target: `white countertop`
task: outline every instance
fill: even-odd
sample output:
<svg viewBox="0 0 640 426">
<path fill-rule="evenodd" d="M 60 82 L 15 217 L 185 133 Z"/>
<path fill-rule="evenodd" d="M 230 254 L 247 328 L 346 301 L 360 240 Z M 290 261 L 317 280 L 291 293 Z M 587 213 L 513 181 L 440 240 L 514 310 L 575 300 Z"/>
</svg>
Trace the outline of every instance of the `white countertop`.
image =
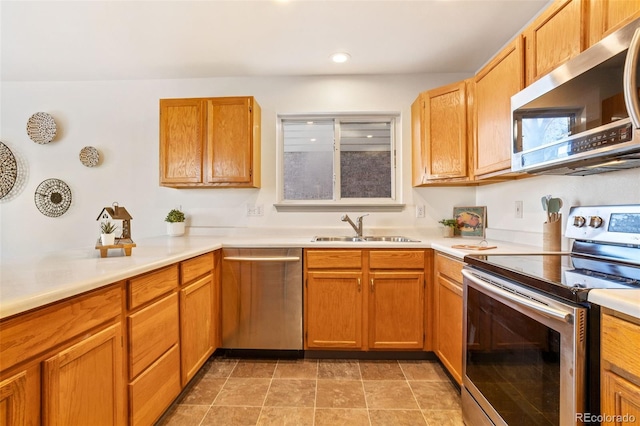
<svg viewBox="0 0 640 426">
<path fill-rule="evenodd" d="M 94 246 L 46 254 L 28 259 L 12 260 L 2 260 L 0 264 L 0 318 L 4 318 L 88 291 L 223 247 L 270 247 L 335 248 L 431 248 L 461 259 L 467 254 L 474 253 L 492 254 L 507 253 L 537 253 L 541 250 L 535 246 L 496 241 L 489 241 L 489 245 L 498 247 L 481 251 L 452 248 L 455 244 L 477 244 L 479 240 L 460 238 L 425 237 L 405 235 L 422 241 L 413 243 L 369 242 L 312 242 L 312 236 L 266 236 L 255 235 L 251 236 L 192 236 L 174 237 L 162 236 L 137 240 L 130 256 L 124 256 L 121 250 L 110 250 L 107 258 L 101 258 Z M 589 294 L 589 301 L 640 318 L 640 290 L 592 290 Z"/>
</svg>

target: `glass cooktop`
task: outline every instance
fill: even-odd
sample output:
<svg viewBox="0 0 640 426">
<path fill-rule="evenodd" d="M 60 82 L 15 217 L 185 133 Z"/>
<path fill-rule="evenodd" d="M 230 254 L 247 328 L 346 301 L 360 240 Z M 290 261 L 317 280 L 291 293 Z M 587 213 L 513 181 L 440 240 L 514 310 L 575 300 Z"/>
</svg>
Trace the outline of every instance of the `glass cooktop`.
<svg viewBox="0 0 640 426">
<path fill-rule="evenodd" d="M 605 260 L 576 256 L 569 253 L 563 254 L 522 254 L 482 255 L 472 254 L 465 256 L 464 261 L 469 265 L 542 291 L 572 301 L 581 302 L 586 300 L 588 290 L 596 288 L 612 288 L 619 289 L 640 288 L 640 268 L 634 265 L 624 264 Z"/>
</svg>

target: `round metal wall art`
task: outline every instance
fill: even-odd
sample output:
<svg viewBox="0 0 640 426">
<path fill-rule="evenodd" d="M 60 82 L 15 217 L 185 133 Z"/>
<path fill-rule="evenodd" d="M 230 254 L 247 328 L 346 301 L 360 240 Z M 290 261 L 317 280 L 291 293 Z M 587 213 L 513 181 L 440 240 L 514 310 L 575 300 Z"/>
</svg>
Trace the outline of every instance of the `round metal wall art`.
<svg viewBox="0 0 640 426">
<path fill-rule="evenodd" d="M 36 206 L 43 215 L 51 217 L 56 217 L 60 216 L 66 212 L 70 206 L 71 202 L 71 191 L 69 187 L 66 183 L 59 179 L 51 178 L 40 183 L 35 192 L 34 198 Z"/>
<path fill-rule="evenodd" d="M 4 198 L 12 189 L 16 183 L 17 175 L 17 162 L 13 153 L 4 143 L 0 142 L 0 199 Z"/>
<path fill-rule="evenodd" d="M 46 144 L 50 142 L 55 138 L 57 131 L 57 127 L 54 118 L 50 115 L 44 112 L 37 112 L 28 119 L 27 126 L 27 133 L 31 140 L 39 144 Z"/>
<path fill-rule="evenodd" d="M 79 155 L 80 160 L 83 165 L 87 167 L 93 167 L 97 165 L 99 161 L 100 155 L 99 157 L 99 152 L 96 148 L 89 146 L 85 146 L 87 147 L 82 148 Z"/>
</svg>

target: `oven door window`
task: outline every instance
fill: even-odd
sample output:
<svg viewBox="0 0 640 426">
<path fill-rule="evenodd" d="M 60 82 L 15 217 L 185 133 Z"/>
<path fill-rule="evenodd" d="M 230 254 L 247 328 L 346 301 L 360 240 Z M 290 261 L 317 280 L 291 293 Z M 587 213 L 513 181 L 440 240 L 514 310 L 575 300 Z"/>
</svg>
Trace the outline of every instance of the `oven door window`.
<svg viewBox="0 0 640 426">
<path fill-rule="evenodd" d="M 467 296 L 467 322 L 466 375 L 508 425 L 560 425 L 560 343 L 561 337 L 558 332 L 535 320 L 470 287 Z"/>
</svg>

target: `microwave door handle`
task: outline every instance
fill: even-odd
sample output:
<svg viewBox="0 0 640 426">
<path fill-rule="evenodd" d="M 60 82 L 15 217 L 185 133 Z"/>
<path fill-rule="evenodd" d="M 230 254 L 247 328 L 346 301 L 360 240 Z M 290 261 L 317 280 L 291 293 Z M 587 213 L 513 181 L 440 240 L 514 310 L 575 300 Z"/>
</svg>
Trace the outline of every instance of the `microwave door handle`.
<svg viewBox="0 0 640 426">
<path fill-rule="evenodd" d="M 640 28 L 635 31 L 635 32 L 630 44 L 625 61 L 623 80 L 625 103 L 631 120 L 635 128 L 640 128 L 640 103 L 638 95 L 638 83 L 636 78 L 638 65 L 638 58 L 640 51 Z"/>
<path fill-rule="evenodd" d="M 571 323 L 573 318 L 572 314 L 556 309 L 550 307 L 543 304 L 526 298 L 500 288 L 494 285 L 485 282 L 477 277 L 472 273 L 466 270 L 461 270 L 464 277 L 487 292 L 502 297 L 515 303 L 529 308 L 547 317 L 554 319 L 560 320 L 566 323 Z"/>
</svg>

